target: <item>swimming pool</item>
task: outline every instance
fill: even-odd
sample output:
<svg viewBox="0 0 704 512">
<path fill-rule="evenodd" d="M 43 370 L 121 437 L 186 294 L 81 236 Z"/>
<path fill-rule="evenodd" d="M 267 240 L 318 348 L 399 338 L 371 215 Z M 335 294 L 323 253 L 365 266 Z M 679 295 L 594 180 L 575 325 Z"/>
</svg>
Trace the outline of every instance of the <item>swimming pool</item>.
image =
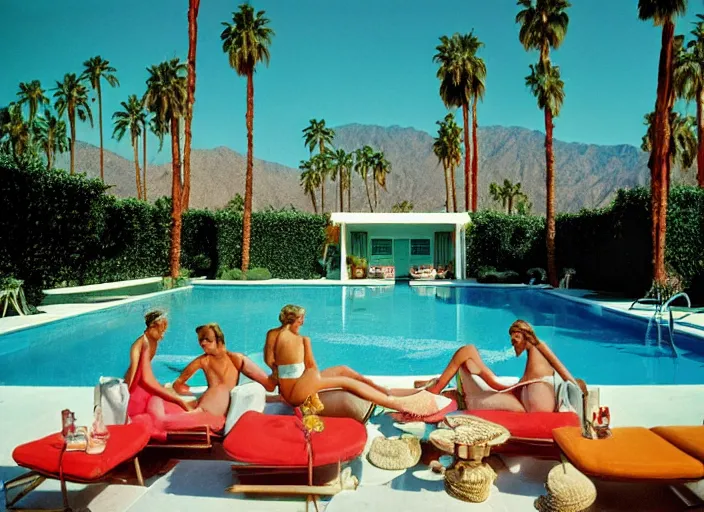
<svg viewBox="0 0 704 512">
<path fill-rule="evenodd" d="M 129 345 L 143 332 L 143 314 L 156 306 L 168 310 L 170 326 L 154 360 L 155 375 L 162 382 L 173 380 L 181 369 L 200 352 L 194 329 L 197 325 L 214 321 L 222 326 L 229 349 L 247 354 L 262 365 L 261 352 L 266 331 L 278 324 L 278 312 L 285 303 L 302 304 L 308 311 L 302 332 L 312 338 L 317 363 L 321 368 L 343 363 L 367 375 L 427 375 L 440 373 L 457 347 L 473 342 L 491 367 L 498 375 L 521 375 L 526 357 L 515 358 L 506 330 L 517 317 L 532 323 L 539 337 L 546 342 L 574 375 L 594 384 L 703 384 L 704 376 L 704 339 L 679 333 L 674 336 L 679 358 L 667 342 L 658 347 L 654 328 L 646 337 L 647 322 L 599 306 L 577 302 L 538 288 L 487 286 L 465 287 L 412 287 L 399 282 L 396 286 L 361 287 L 343 286 L 196 286 L 0 336 L 0 385 L 82 386 L 95 384 L 100 376 L 122 376 L 128 364 Z M 192 380 L 193 385 L 205 384 L 201 373 Z"/>
</svg>

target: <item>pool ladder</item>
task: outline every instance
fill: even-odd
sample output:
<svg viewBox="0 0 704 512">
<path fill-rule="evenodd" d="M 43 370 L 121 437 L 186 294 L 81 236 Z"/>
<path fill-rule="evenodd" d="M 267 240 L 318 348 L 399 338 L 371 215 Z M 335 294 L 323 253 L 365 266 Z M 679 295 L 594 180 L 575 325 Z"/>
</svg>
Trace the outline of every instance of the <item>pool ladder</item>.
<svg viewBox="0 0 704 512">
<path fill-rule="evenodd" d="M 669 343 L 676 357 L 679 357 L 674 341 L 674 320 L 671 308 L 671 304 L 677 299 L 681 297 L 685 298 L 688 308 L 691 308 L 691 301 L 688 295 L 683 291 L 672 296 L 663 304 L 657 304 L 653 315 L 649 321 L 646 333 L 646 341 L 648 338 L 652 323 L 655 319 L 657 328 L 658 340 L 658 347 L 660 347 L 662 342 L 661 324 L 663 310 L 668 312 Z"/>
</svg>

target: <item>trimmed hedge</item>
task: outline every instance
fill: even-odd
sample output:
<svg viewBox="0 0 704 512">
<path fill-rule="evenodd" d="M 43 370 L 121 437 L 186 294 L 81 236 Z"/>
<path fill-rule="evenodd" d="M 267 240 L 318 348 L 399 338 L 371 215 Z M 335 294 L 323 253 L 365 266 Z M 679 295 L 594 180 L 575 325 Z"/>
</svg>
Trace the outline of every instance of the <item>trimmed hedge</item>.
<svg viewBox="0 0 704 512">
<path fill-rule="evenodd" d="M 57 170 L 47 171 L 38 164 L 18 170 L 13 162 L 0 156 L 0 274 L 23 280 L 28 301 L 35 305 L 42 301 L 42 289 L 167 275 L 170 240 L 170 198 L 159 198 L 154 205 L 135 199 L 121 199 L 104 194 L 108 188 L 98 180 Z M 318 262 L 325 239 L 326 217 L 301 212 L 280 211 L 253 213 L 251 264 L 252 279 L 268 278 L 267 268 L 275 278 L 318 278 Z M 221 268 L 240 266 L 242 214 L 224 211 L 192 210 L 183 213 L 181 265 L 196 274 L 214 278 Z"/>
<path fill-rule="evenodd" d="M 652 277 L 652 254 L 650 230 L 650 195 L 648 189 L 638 188 L 629 190 L 619 190 L 612 204 L 604 209 L 583 210 L 577 214 L 561 214 L 556 217 L 556 261 L 559 272 L 566 268 L 575 268 L 573 286 L 640 296 L 650 288 Z M 492 212 L 482 212 L 472 216 L 472 223 L 467 233 L 467 273 L 475 277 L 480 267 L 494 267 L 499 270 L 515 270 L 523 277 L 531 267 L 546 267 L 545 233 L 544 217 L 509 215 Z M 704 301 L 704 190 L 692 187 L 679 186 L 672 188 L 669 199 L 666 255 L 668 266 L 683 278 L 693 299 L 699 302 Z"/>
<path fill-rule="evenodd" d="M 279 278 L 295 278 L 312 279 L 320 277 L 318 260 L 321 256 L 326 237 L 325 229 L 329 220 L 325 216 L 295 211 L 252 212 L 252 224 L 250 258 L 250 268 L 262 267 L 269 270 L 272 276 Z M 216 213 L 218 267 L 219 271 L 241 267 L 242 219 L 242 214 L 231 210 L 221 210 Z"/>
</svg>

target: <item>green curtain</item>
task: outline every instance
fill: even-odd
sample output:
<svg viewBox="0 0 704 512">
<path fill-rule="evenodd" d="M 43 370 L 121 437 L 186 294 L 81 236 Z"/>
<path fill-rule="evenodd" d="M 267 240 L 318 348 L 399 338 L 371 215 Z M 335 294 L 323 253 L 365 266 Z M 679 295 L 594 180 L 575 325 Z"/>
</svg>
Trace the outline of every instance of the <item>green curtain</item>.
<svg viewBox="0 0 704 512">
<path fill-rule="evenodd" d="M 434 266 L 445 266 L 454 258 L 452 242 L 452 233 L 448 232 L 435 232 Z"/>
<path fill-rule="evenodd" d="M 366 259 L 368 260 L 367 247 L 368 249 L 367 232 L 351 232 L 351 255 Z"/>
</svg>

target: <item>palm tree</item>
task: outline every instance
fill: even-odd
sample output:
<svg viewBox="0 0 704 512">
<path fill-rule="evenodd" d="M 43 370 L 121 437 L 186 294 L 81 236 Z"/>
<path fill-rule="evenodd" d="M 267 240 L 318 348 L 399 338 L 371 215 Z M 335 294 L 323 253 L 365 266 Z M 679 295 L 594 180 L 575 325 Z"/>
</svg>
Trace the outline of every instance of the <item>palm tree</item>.
<svg viewBox="0 0 704 512">
<path fill-rule="evenodd" d="M 325 213 L 322 206 L 324 197 L 324 184 L 326 179 L 332 172 L 332 162 L 330 153 L 327 149 L 325 152 L 316 154 L 310 157 L 310 161 L 315 171 L 319 176 L 319 180 L 318 185 L 321 189 L 321 213 Z"/>
<path fill-rule="evenodd" d="M 142 129 L 144 121 L 144 114 L 142 101 L 139 100 L 136 95 L 129 95 L 127 102 L 121 102 L 122 110 L 114 113 L 112 117 L 114 121 L 114 128 L 113 137 L 120 141 L 129 129 L 134 157 L 137 198 L 142 200 L 142 189 L 139 162 L 138 148 L 139 138 L 142 134 Z M 144 134 L 146 138 L 146 131 Z"/>
<path fill-rule="evenodd" d="M 665 255 L 667 196 L 667 184 L 669 180 L 671 129 L 670 123 L 672 107 L 674 103 L 673 67 L 675 16 L 686 12 L 687 0 L 638 0 L 638 15 L 641 20 L 653 20 L 656 26 L 662 26 L 661 47 L 659 62 L 657 90 L 653 128 L 651 159 L 651 192 L 653 255 L 653 263 L 654 281 L 658 284 L 664 283 L 667 277 L 665 266 Z"/>
<path fill-rule="evenodd" d="M 477 102 L 483 99 L 485 91 L 486 67 L 483 59 L 477 57 L 473 75 L 471 79 L 470 86 L 472 101 L 472 145 L 473 149 L 472 170 L 472 200 L 471 205 L 472 211 L 477 211 L 478 205 L 478 160 L 479 162 L 477 131 L 478 126 L 477 119 Z M 483 42 L 479 44 L 483 47 Z"/>
<path fill-rule="evenodd" d="M 354 163 L 353 155 L 344 151 L 343 149 L 338 149 L 331 154 L 332 162 L 332 168 L 333 170 L 331 176 L 334 181 L 337 177 L 339 180 L 339 198 L 340 204 L 339 211 L 344 211 L 344 197 L 343 193 L 345 185 L 346 186 L 350 187 L 344 183 L 348 181 L 348 176 Z M 348 209 L 349 207 L 349 200 L 348 202 Z"/>
<path fill-rule="evenodd" d="M 553 66 L 548 62 L 545 68 L 539 64 L 530 66 L 531 74 L 525 78 L 526 84 L 536 98 L 540 109 L 544 111 L 545 127 L 546 132 L 545 141 L 546 169 L 546 235 L 548 278 L 551 285 L 556 287 L 558 283 L 555 255 L 554 166 L 553 141 L 553 118 L 558 116 L 564 99 L 564 84 L 560 77 L 559 67 Z"/>
<path fill-rule="evenodd" d="M 457 212 L 457 206 L 454 175 L 454 169 L 461 161 L 462 154 L 461 145 L 462 129 L 456 124 L 453 113 L 448 113 L 443 120 L 435 123 L 439 125 L 438 136 L 434 139 L 433 150 L 439 161 L 443 166 L 445 178 L 446 190 L 446 208 L 449 212 L 451 204 L 453 207 L 453 211 Z"/>
<path fill-rule="evenodd" d="M 513 205 L 515 200 L 523 199 L 527 200 L 527 196 L 522 191 L 520 182 L 514 184 L 509 179 L 504 179 L 503 186 L 496 183 L 491 183 L 489 188 L 490 194 L 495 201 L 502 203 L 502 207 L 506 209 L 508 215 L 513 214 Z"/>
<path fill-rule="evenodd" d="M 335 134 L 334 130 L 327 127 L 324 118 L 319 121 L 315 119 L 310 119 L 310 125 L 303 130 L 303 135 L 305 143 L 312 155 L 313 151 L 317 146 L 320 154 L 324 153 L 326 144 L 332 144 Z M 325 212 L 325 177 L 323 177 L 323 181 L 321 183 L 321 211 Z"/>
<path fill-rule="evenodd" d="M 381 187 L 386 192 L 386 177 L 391 171 L 391 164 L 385 157 L 383 152 L 374 152 L 371 157 L 370 164 L 373 174 L 374 195 L 375 207 L 378 207 L 377 194 L 377 186 Z"/>
<path fill-rule="evenodd" d="M 92 128 L 93 124 L 92 113 L 88 101 L 88 96 L 87 89 L 82 80 L 73 73 L 67 73 L 64 77 L 63 82 L 57 82 L 57 86 L 54 90 L 55 108 L 59 117 L 63 117 L 65 113 L 67 114 L 70 128 L 70 174 L 74 175 L 75 167 L 76 124 L 76 118 L 85 122 L 88 118 Z"/>
<path fill-rule="evenodd" d="M 84 68 L 83 77 L 89 81 L 98 98 L 99 116 L 100 148 L 100 177 L 104 183 L 104 159 L 102 103 L 101 80 L 104 79 L 110 86 L 114 87 L 119 86 L 119 81 L 115 75 L 116 69 L 110 65 L 109 61 L 103 59 L 99 55 L 89 59 L 83 63 Z"/>
<path fill-rule="evenodd" d="M 43 116 L 38 117 L 37 122 L 36 140 L 46 154 L 47 160 L 47 171 L 52 168 L 54 161 L 54 156 L 58 153 L 62 153 L 68 150 L 68 142 L 66 125 L 65 121 L 56 117 L 49 109 L 45 109 Z"/>
<path fill-rule="evenodd" d="M 41 106 L 49 104 L 49 99 L 47 98 L 39 80 L 33 80 L 28 83 L 23 82 L 19 84 L 20 91 L 16 94 L 19 98 L 18 105 L 23 106 L 24 104 L 28 104 L 28 121 L 30 125 L 32 125 Z"/>
<path fill-rule="evenodd" d="M 189 0 L 188 19 L 188 39 L 189 43 L 188 52 L 187 91 L 187 100 L 185 121 L 184 152 L 183 165 L 184 169 L 183 208 L 188 210 L 190 199 L 190 165 L 192 134 L 191 128 L 192 124 L 193 108 L 195 100 L 196 72 L 196 57 L 197 35 L 198 26 L 197 22 L 200 0 Z"/>
<path fill-rule="evenodd" d="M 29 124 L 24 120 L 21 106 L 17 103 L 11 103 L 0 112 L 0 135 L 6 137 L 5 148 L 11 152 L 16 164 L 21 166 L 21 158 L 27 150 L 32 149 L 31 132 Z"/>
<path fill-rule="evenodd" d="M 371 200 L 371 197 L 368 184 L 368 172 L 371 166 L 371 160 L 375 150 L 366 144 L 364 147 L 355 151 L 355 164 L 354 169 L 362 178 L 364 182 L 370 210 L 372 212 L 374 211 Z"/>
<path fill-rule="evenodd" d="M 675 60 L 675 65 L 673 77 L 675 90 L 678 96 L 682 97 L 689 101 L 696 101 L 696 117 L 698 144 L 697 161 L 697 182 L 699 187 L 704 188 L 704 15 L 698 14 L 699 21 L 694 23 L 695 28 L 690 33 L 695 37 L 687 43 L 687 50 L 679 53 Z"/>
<path fill-rule="evenodd" d="M 299 167 L 302 172 L 301 175 L 301 184 L 303 187 L 305 193 L 310 195 L 314 210 L 316 214 L 318 213 L 315 192 L 320 185 L 320 174 L 315 168 L 310 159 L 306 161 L 301 161 Z"/>
<path fill-rule="evenodd" d="M 554 176 L 554 158 L 552 144 L 553 117 L 557 116 L 564 98 L 563 83 L 560 78 L 559 68 L 550 66 L 550 48 L 558 48 L 564 39 L 569 25 L 569 18 L 565 10 L 571 6 L 566 0 L 518 0 L 517 4 L 523 8 L 516 16 L 515 22 L 520 23 L 519 40 L 526 50 L 536 49 L 540 52 L 537 66 L 531 65 L 531 74 L 526 79 L 526 83 L 538 100 L 539 107 L 544 111 L 546 134 L 545 144 L 546 152 L 546 220 L 547 228 L 546 239 L 548 266 L 548 280 L 552 286 L 557 287 L 558 281 L 555 260 Z"/>
<path fill-rule="evenodd" d="M 181 230 L 182 218 L 182 187 L 180 161 L 179 124 L 185 114 L 186 106 L 186 64 L 175 58 L 148 68 L 147 91 L 144 98 L 144 105 L 155 115 L 155 122 L 161 134 L 171 133 L 172 163 L 172 193 L 170 265 L 170 274 L 173 279 L 178 277 L 180 265 Z"/>
<path fill-rule="evenodd" d="M 483 44 L 471 33 L 463 35 L 456 33 L 450 37 L 440 36 L 441 44 L 436 47 L 437 54 L 433 57 L 433 61 L 441 64 L 436 74 L 440 81 L 440 96 L 447 108 L 462 107 L 463 117 L 465 153 L 464 173 L 465 177 L 465 210 L 470 212 L 472 194 L 471 185 L 474 181 L 470 175 L 470 160 L 471 156 L 469 136 L 469 105 L 473 95 L 473 83 L 475 74 L 481 74 L 480 67 L 484 66 L 484 76 L 486 72 L 484 64 L 477 59 L 476 52 Z"/>
<path fill-rule="evenodd" d="M 247 111 L 246 115 L 247 135 L 247 162 L 245 192 L 245 206 L 243 218 L 242 255 L 241 271 L 247 271 L 250 259 L 251 225 L 253 182 L 253 127 L 254 105 L 254 90 L 253 77 L 257 63 L 262 62 L 268 65 L 270 58 L 269 48 L 274 32 L 268 25 L 270 21 L 264 17 L 265 11 L 258 11 L 255 16 L 252 6 L 246 4 L 240 4 L 238 12 L 233 12 L 233 24 L 223 23 L 226 27 L 220 35 L 223 42 L 223 51 L 228 54 L 230 66 L 235 70 L 238 75 L 247 77 Z"/>
<path fill-rule="evenodd" d="M 395 213 L 405 213 L 410 212 L 412 211 L 414 206 L 413 203 L 406 200 L 397 203 L 392 206 L 392 212 Z"/>
<path fill-rule="evenodd" d="M 676 112 L 671 112 L 670 124 L 671 128 L 670 145 L 670 162 L 673 164 L 678 164 L 680 168 L 685 170 L 691 167 L 697 157 L 698 145 L 697 135 L 695 129 L 697 125 L 697 121 L 694 117 L 689 115 L 683 116 Z M 645 123 L 647 127 L 647 131 L 642 140 L 641 149 L 646 152 L 651 152 L 653 145 L 653 129 L 654 113 L 645 114 Z M 667 190 L 669 194 L 670 180 L 669 175 L 667 178 Z M 652 165 L 652 155 L 649 164 Z"/>
</svg>

